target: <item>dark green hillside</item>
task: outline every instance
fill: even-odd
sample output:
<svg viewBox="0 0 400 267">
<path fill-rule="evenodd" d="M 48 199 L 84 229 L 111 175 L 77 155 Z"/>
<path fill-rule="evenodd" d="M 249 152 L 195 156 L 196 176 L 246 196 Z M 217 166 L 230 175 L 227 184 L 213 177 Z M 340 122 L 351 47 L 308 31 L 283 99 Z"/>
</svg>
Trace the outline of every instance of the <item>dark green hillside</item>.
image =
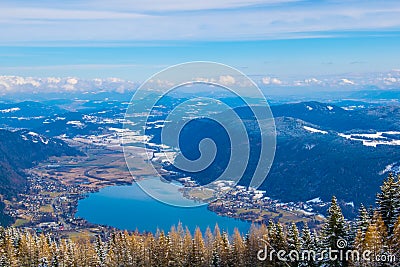
<svg viewBox="0 0 400 267">
<path fill-rule="evenodd" d="M 15 197 L 17 193 L 23 191 L 26 185 L 26 179 L 22 171 L 24 169 L 31 167 L 37 163 L 53 156 L 71 155 L 70 156 L 81 154 L 75 149 L 70 147 L 63 141 L 55 139 L 47 139 L 47 138 L 26 130 L 13 132 L 5 130 L 0 130 L 0 194 L 5 198 Z M 10 221 L 1 212 L 0 217 L 0 223 L 6 223 Z M 2 212 L 3 208 L 0 209 Z"/>
<path fill-rule="evenodd" d="M 315 102 L 305 102 L 271 107 L 275 117 L 277 133 L 277 149 L 275 158 L 272 168 L 261 189 L 266 190 L 269 196 L 286 201 L 304 201 L 318 197 L 328 202 L 332 195 L 336 195 L 341 201 L 352 202 L 357 206 L 361 203 L 368 205 L 373 204 L 375 195 L 383 179 L 388 174 L 383 172 L 388 165 L 400 162 L 400 147 L 392 145 L 365 146 L 361 141 L 350 140 L 340 136 L 341 133 L 374 133 L 378 131 L 399 131 L 400 112 L 398 107 L 374 107 L 351 111 L 345 110 L 337 106 Z M 185 156 L 192 159 L 199 158 L 198 143 L 204 138 L 212 138 L 218 146 L 218 151 L 216 159 L 208 168 L 198 173 L 186 173 L 203 185 L 217 178 L 226 165 L 230 155 L 230 143 L 222 127 L 214 127 L 211 122 L 204 119 L 198 119 L 186 126 L 181 133 L 180 140 L 181 149 Z M 260 133 L 251 111 L 247 108 L 237 108 L 236 111 L 245 123 L 250 137 L 251 148 L 249 165 L 240 183 L 245 185 L 249 183 L 258 161 L 260 150 Z M 150 132 L 155 135 L 153 140 L 157 141 L 157 130 Z M 324 132 L 311 132 L 307 127 Z M 389 135 L 392 139 L 396 141 L 396 135 Z M 366 136 L 363 140 L 370 140 Z"/>
</svg>

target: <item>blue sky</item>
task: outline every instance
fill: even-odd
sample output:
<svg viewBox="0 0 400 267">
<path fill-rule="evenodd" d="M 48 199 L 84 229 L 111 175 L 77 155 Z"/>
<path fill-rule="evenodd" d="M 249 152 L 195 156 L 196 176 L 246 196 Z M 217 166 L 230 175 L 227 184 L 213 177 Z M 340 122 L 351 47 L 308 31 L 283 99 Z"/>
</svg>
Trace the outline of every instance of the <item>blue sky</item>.
<svg viewBox="0 0 400 267">
<path fill-rule="evenodd" d="M 359 1 L 241 0 L 168 1 L 124 0 L 109 1 L 101 0 L 39 1 L 15 0 L 3 0 L 0 4 L 0 75 L 12 75 L 46 77 L 51 76 L 75 76 L 84 78 L 105 77 L 115 77 L 137 81 L 142 81 L 152 74 L 172 64 L 195 60 L 215 61 L 231 65 L 250 75 L 285 77 L 303 77 L 383 72 L 400 68 L 400 3 L 396 1 L 377 1 L 369 0 Z"/>
</svg>

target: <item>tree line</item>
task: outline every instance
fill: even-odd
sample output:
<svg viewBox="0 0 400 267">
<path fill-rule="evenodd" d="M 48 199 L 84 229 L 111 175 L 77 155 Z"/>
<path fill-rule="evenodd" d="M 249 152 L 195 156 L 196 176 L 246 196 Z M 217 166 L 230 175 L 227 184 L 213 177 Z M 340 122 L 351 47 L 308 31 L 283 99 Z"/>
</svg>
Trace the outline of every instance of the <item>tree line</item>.
<svg viewBox="0 0 400 267">
<path fill-rule="evenodd" d="M 236 228 L 230 236 L 216 225 L 212 231 L 209 227 L 204 233 L 198 228 L 192 233 L 181 225 L 171 227 L 167 233 L 161 230 L 156 233 L 130 233 L 126 231 L 115 231 L 106 238 L 82 236 L 76 239 L 62 239 L 50 233 L 37 233 L 21 228 L 0 228 L 0 266 L 69 266 L 132 266 L 137 267 L 148 266 L 286 266 L 394 266 L 400 263 L 400 177 L 390 174 L 384 182 L 377 196 L 375 209 L 367 209 L 361 205 L 358 217 L 355 221 L 346 221 L 335 197 L 333 197 L 323 228 L 312 231 L 305 223 L 300 229 L 293 223 L 288 226 L 270 221 L 268 225 L 253 225 L 247 234 L 241 234 Z"/>
</svg>

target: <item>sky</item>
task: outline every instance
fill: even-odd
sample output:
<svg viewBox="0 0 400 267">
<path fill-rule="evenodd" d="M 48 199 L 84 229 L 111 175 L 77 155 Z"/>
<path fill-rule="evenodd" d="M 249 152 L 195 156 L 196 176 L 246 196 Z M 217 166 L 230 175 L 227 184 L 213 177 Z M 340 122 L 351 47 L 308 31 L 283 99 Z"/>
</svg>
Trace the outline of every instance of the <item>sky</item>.
<svg viewBox="0 0 400 267">
<path fill-rule="evenodd" d="M 307 1 L 299 0 L 205 0 L 201 1 L 155 0 L 118 0 L 114 1 L 96 0 L 77 0 L 61 1 L 39 0 L 35 1 L 21 0 L 1 0 L 0 7 L 0 75 L 9 75 L 41 77 L 65 77 L 98 78 L 115 77 L 133 81 L 143 81 L 153 74 L 171 65 L 191 61 L 214 61 L 230 65 L 253 77 L 274 77 L 281 79 L 300 79 L 335 75 L 342 77 L 383 72 L 400 69 L 400 1 L 356 0 Z"/>
</svg>

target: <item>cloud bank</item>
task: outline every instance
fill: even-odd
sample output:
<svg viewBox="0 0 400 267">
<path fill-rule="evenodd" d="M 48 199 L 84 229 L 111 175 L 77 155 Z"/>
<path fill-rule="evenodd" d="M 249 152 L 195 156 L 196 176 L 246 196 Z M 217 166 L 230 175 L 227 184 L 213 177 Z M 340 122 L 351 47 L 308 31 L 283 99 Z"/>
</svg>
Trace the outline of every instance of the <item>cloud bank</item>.
<svg viewBox="0 0 400 267">
<path fill-rule="evenodd" d="M 136 83 L 116 78 L 98 79 L 90 79 L 92 80 L 80 79 L 75 77 L 59 78 L 56 77 L 40 78 L 13 76 L 0 76 L 0 94 L 25 93 L 52 93 L 69 92 L 74 93 L 79 92 L 83 93 L 88 92 L 112 92 L 123 93 L 127 91 L 132 91 L 136 89 L 138 84 Z"/>
<path fill-rule="evenodd" d="M 19 93 L 66 93 L 114 92 L 119 93 L 132 92 L 136 90 L 141 83 L 116 78 L 98 79 L 83 79 L 72 77 L 60 78 L 56 77 L 40 78 L 13 76 L 0 76 L 0 95 Z M 255 78 L 252 79 L 262 88 L 305 88 L 327 90 L 331 89 L 335 90 L 339 88 L 349 90 L 356 90 L 373 87 L 379 89 L 400 89 L 400 70 L 394 70 L 384 73 L 371 73 L 355 75 L 320 77 L 313 77 L 301 79 L 302 80 L 268 76 Z M 250 85 L 245 84 L 231 76 L 227 75 L 212 80 L 197 78 L 195 80 L 213 83 L 218 83 L 225 86 L 237 85 L 245 88 Z M 172 87 L 176 85 L 170 81 L 158 80 L 151 80 L 148 82 L 156 88 L 168 86 Z"/>
</svg>

